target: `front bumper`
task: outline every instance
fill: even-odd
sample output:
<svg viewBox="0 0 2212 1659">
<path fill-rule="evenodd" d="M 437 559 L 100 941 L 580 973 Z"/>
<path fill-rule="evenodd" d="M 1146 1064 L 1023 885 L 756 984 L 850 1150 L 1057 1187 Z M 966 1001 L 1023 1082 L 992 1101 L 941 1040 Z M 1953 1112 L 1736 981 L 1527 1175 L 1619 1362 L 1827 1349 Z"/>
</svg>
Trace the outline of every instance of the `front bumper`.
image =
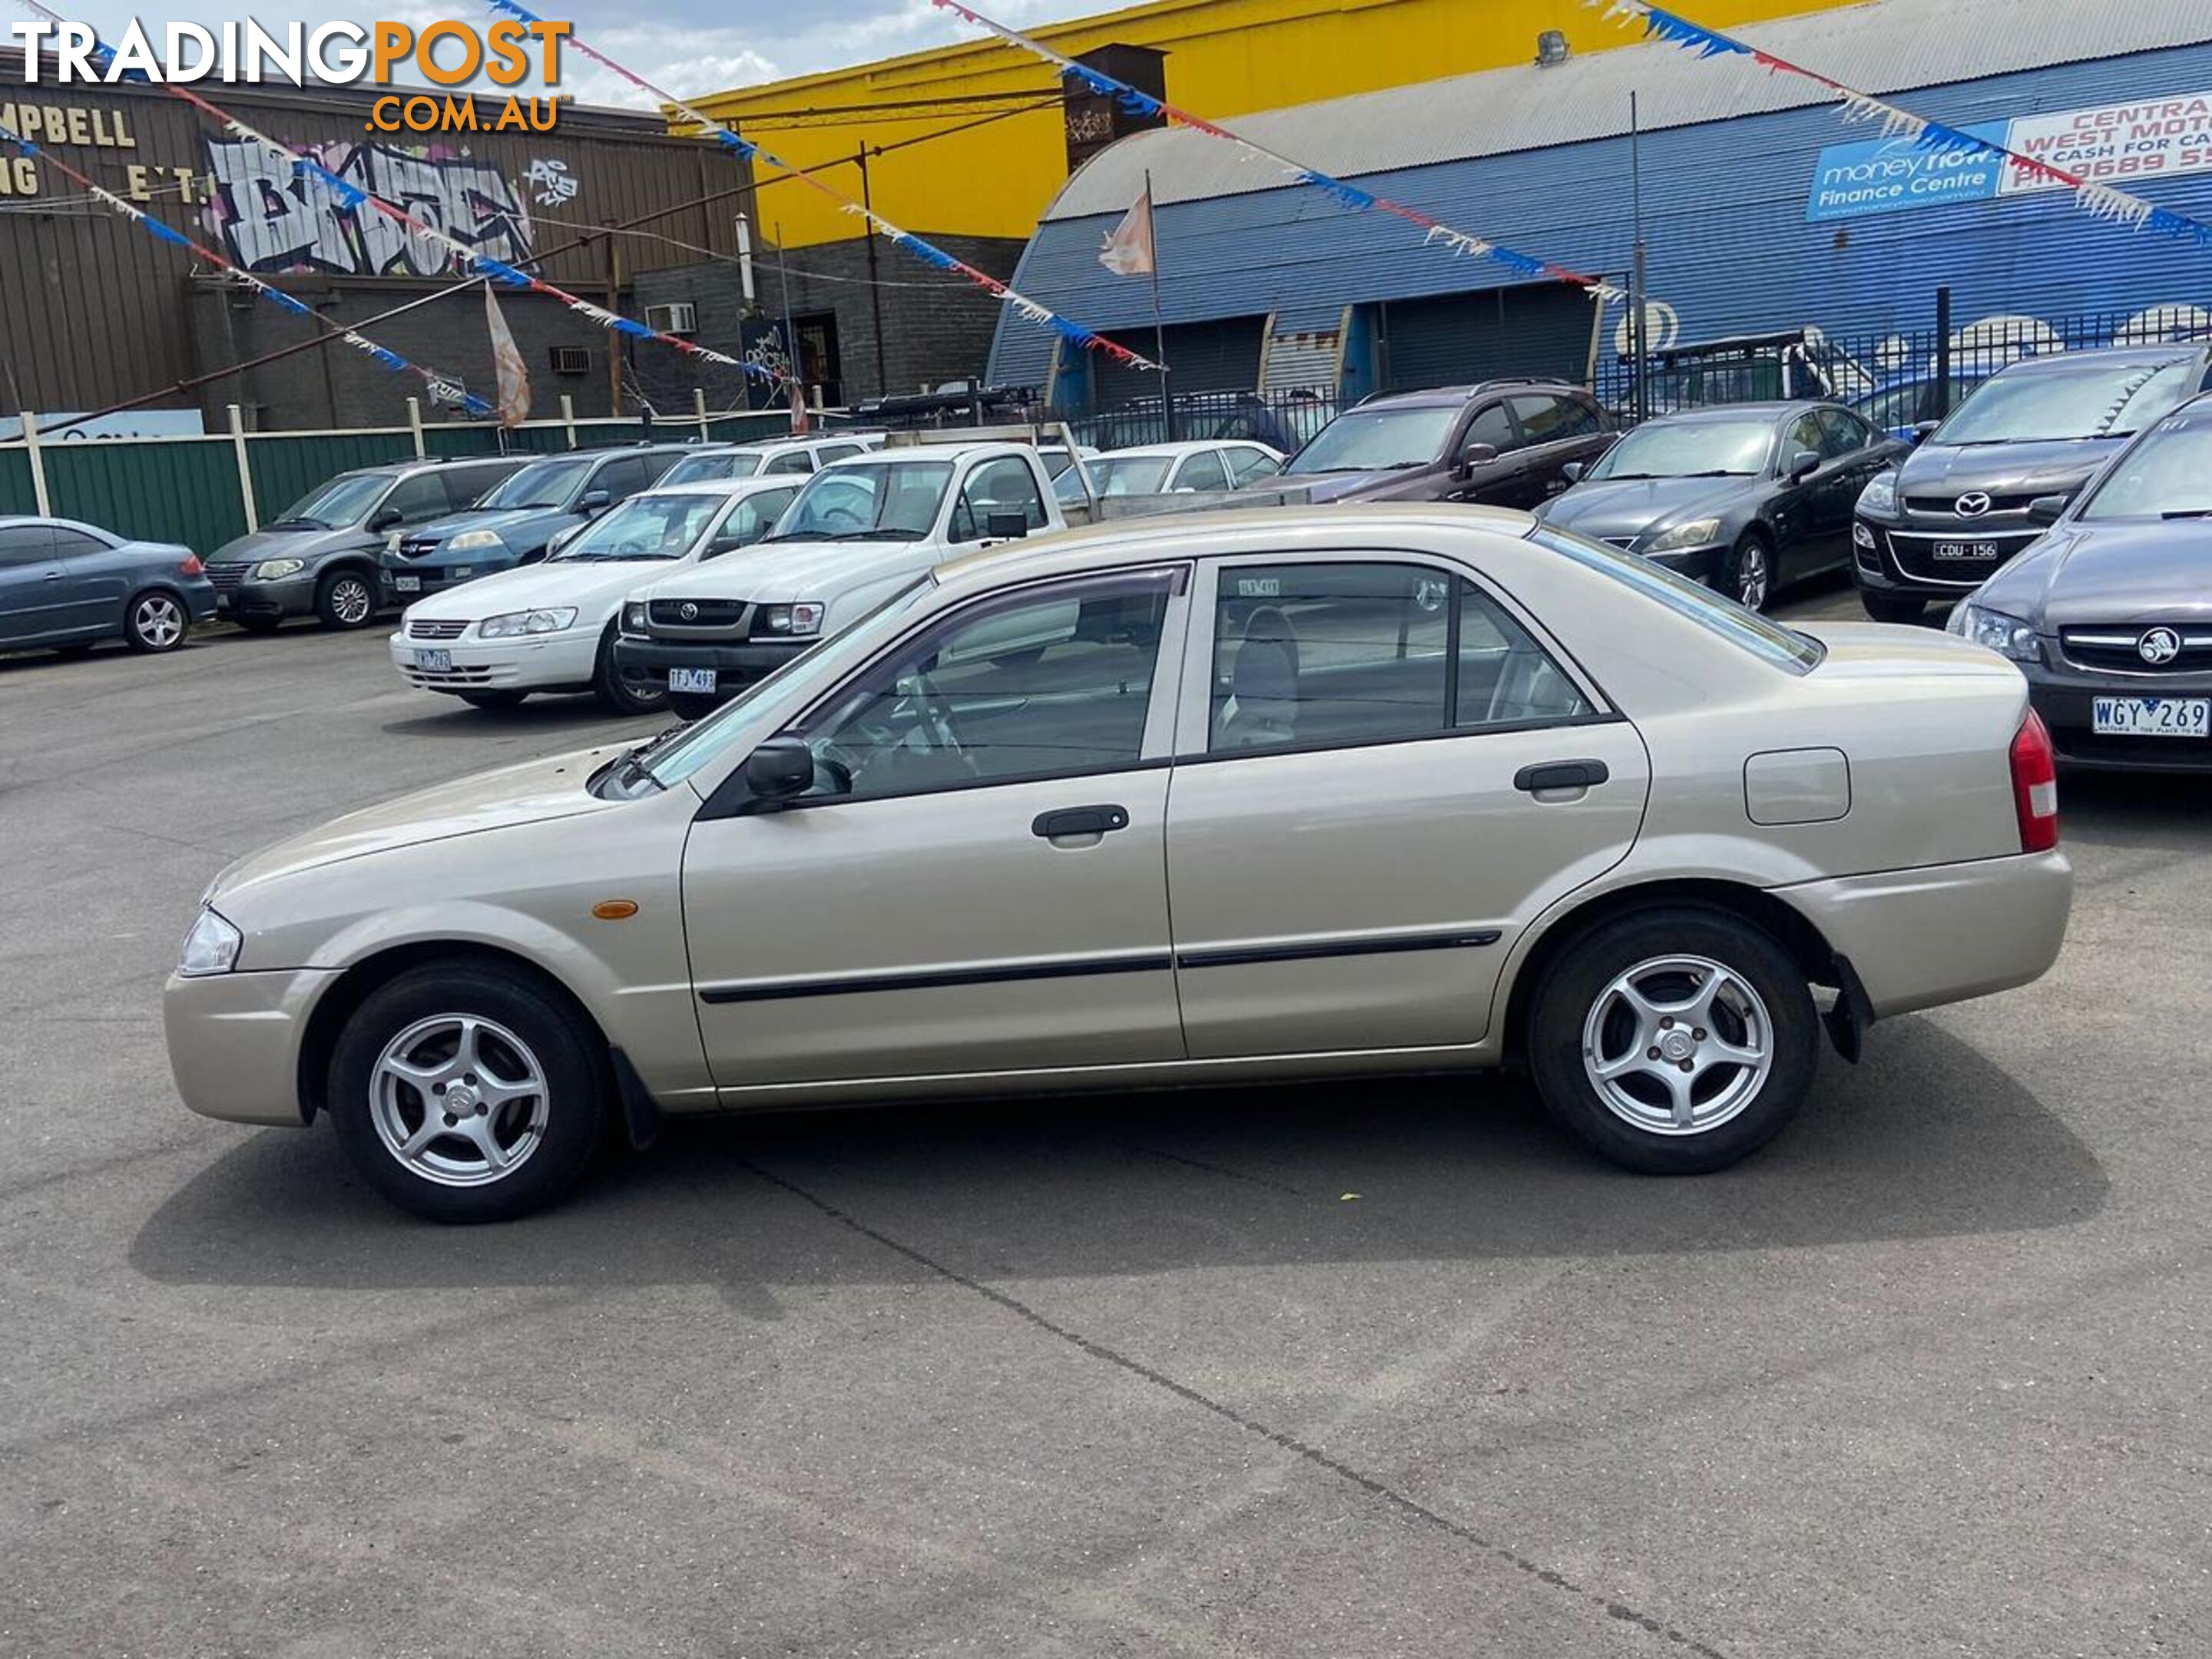
<svg viewBox="0 0 2212 1659">
<path fill-rule="evenodd" d="M 732 691 L 794 660 L 819 641 L 817 638 L 739 641 L 723 643 L 667 641 L 624 634 L 617 638 L 614 660 L 626 678 L 665 689 L 671 667 L 715 669 L 720 687 Z"/>
<path fill-rule="evenodd" d="M 2212 676 L 2204 673 L 2125 674 L 2038 664 L 2021 664 L 2027 678 L 2032 704 L 2050 730 L 2058 761 L 2074 768 L 2155 773 L 2212 773 L 2212 738 L 2100 735 L 2094 732 L 2094 703 L 2096 696 L 2212 698 Z M 2042 641 L 2046 653 L 2056 653 L 2053 641 Z"/>
<path fill-rule="evenodd" d="M 318 573 L 310 570 L 283 579 L 266 581 L 246 580 L 217 593 L 216 605 L 221 614 L 264 620 L 280 620 L 313 613 Z"/>
<path fill-rule="evenodd" d="M 1807 883 L 1773 890 L 1773 895 L 1800 912 L 1856 970 L 1877 1018 L 1964 1000 L 2032 982 L 2051 967 L 2063 939 L 2073 890 L 2070 866 L 2062 851 L 2055 851 Z"/>
<path fill-rule="evenodd" d="M 466 638 L 447 641 L 414 640 L 401 632 L 390 636 L 389 647 L 394 667 L 414 689 L 456 694 L 468 691 L 580 690 L 589 688 L 596 671 L 600 635 L 597 629 L 573 629 L 562 633 L 486 641 Z M 422 665 L 420 653 L 446 653 L 451 666 L 436 670 Z"/>
<path fill-rule="evenodd" d="M 1703 547 L 1670 550 L 1661 553 L 1641 555 L 1651 562 L 1673 570 L 1682 575 L 1718 588 L 1724 581 L 1729 549 L 1721 544 Z"/>
<path fill-rule="evenodd" d="M 299 969 L 169 977 L 163 994 L 163 1018 L 167 1046 L 177 1090 L 187 1108 L 207 1117 L 252 1124 L 298 1127 L 307 1120 L 301 1096 L 300 1060 L 308 1015 L 319 998 L 341 975 L 338 969 Z"/>
<path fill-rule="evenodd" d="M 1927 518 L 1884 520 L 1854 514 L 1851 567 L 1854 581 L 1861 590 L 1934 601 L 1954 601 L 1971 592 L 2039 538 L 2041 527 L 2023 531 L 2009 521 L 1993 525 L 1963 520 L 1953 524 Z M 1938 576 L 1932 548 L 1940 541 L 1992 542 L 2001 550 L 1995 558 L 1947 561 Z"/>
<path fill-rule="evenodd" d="M 427 596 L 446 592 L 479 578 L 517 568 L 522 561 L 512 552 L 502 548 L 463 556 L 409 559 L 386 553 L 379 561 L 379 583 L 381 598 L 387 606 L 404 606 Z M 404 590 L 398 585 L 401 578 L 412 579 L 417 586 Z"/>
</svg>

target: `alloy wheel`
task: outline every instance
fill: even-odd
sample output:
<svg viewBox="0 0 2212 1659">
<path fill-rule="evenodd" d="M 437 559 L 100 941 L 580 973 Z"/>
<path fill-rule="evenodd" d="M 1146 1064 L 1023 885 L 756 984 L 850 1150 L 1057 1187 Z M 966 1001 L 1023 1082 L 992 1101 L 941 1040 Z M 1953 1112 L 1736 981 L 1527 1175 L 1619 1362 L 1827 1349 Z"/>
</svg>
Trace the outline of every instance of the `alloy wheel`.
<svg viewBox="0 0 2212 1659">
<path fill-rule="evenodd" d="M 385 1150 L 412 1173 L 436 1184 L 455 1187 L 481 1186 L 502 1180 L 531 1157 L 544 1139 L 550 1109 L 543 1066 L 526 1043 L 507 1027 L 477 1016 L 449 1012 L 414 1022 L 386 1042 L 370 1074 L 370 1116 Z"/>
<path fill-rule="evenodd" d="M 373 608 L 373 599 L 366 583 L 357 577 L 341 577 L 332 586 L 331 595 L 332 609 L 340 622 L 349 627 L 357 626 L 368 621 Z"/>
<path fill-rule="evenodd" d="M 1747 542 L 1739 548 L 1736 556 L 1736 599 L 1744 607 L 1755 611 L 1763 611 L 1769 594 L 1771 575 L 1765 548 L 1755 542 Z"/>
<path fill-rule="evenodd" d="M 1617 975 L 1596 997 L 1584 1022 L 1582 1048 L 1586 1079 L 1610 1112 L 1636 1128 L 1663 1136 L 1701 1134 L 1730 1121 L 1752 1103 L 1774 1068 L 1775 1031 L 1763 1000 L 1744 975 L 1707 957 L 1680 955 L 1650 958 Z"/>
<path fill-rule="evenodd" d="M 181 606 L 173 598 L 165 594 L 151 594 L 141 599 L 132 611 L 131 625 L 138 638 L 151 649 L 164 650 L 174 645 L 183 635 L 187 623 Z"/>
</svg>

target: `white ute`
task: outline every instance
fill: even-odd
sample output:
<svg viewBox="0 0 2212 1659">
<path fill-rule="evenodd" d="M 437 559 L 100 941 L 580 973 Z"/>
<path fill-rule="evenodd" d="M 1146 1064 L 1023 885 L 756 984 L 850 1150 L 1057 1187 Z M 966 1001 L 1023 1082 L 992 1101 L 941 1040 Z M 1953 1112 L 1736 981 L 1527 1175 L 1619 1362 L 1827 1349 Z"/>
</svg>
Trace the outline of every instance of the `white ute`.
<svg viewBox="0 0 2212 1659">
<path fill-rule="evenodd" d="M 544 561 L 471 582 L 411 605 L 389 643 L 394 666 L 415 689 L 454 695 L 475 708 L 510 708 L 533 692 L 592 692 L 614 713 L 645 713 L 662 706 L 665 685 L 629 683 L 615 669 L 611 647 L 622 601 L 651 571 L 714 559 L 759 540 L 797 495 L 802 480 L 787 477 L 764 477 L 647 489 L 573 534 Z"/>
<path fill-rule="evenodd" d="M 906 444 L 831 463 L 811 477 L 767 539 L 737 557 L 679 571 L 633 592 L 623 608 L 614 656 L 624 683 L 641 694 L 666 695 L 676 713 L 694 719 L 908 587 L 942 562 L 999 542 L 1066 528 L 1048 470 L 1033 444 L 1004 441 Z"/>
</svg>

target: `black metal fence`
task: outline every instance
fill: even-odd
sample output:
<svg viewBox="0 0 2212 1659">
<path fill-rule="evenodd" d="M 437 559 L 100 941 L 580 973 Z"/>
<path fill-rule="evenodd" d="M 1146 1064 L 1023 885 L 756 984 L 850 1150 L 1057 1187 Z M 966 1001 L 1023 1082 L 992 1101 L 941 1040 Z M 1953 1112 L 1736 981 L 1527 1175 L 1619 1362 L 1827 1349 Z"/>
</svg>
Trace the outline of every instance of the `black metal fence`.
<svg viewBox="0 0 2212 1659">
<path fill-rule="evenodd" d="M 1332 387 L 1295 387 L 1258 392 L 1193 392 L 1173 397 L 1174 424 L 1170 434 L 1166 412 L 1158 396 L 1139 399 L 1103 412 L 1054 410 L 1051 418 L 1066 420 L 1080 443 L 1103 449 L 1118 449 L 1166 441 L 1211 439 L 1249 439 L 1269 445 L 1288 453 L 1301 447 L 1332 419 L 1340 407 L 1337 392 Z"/>
</svg>

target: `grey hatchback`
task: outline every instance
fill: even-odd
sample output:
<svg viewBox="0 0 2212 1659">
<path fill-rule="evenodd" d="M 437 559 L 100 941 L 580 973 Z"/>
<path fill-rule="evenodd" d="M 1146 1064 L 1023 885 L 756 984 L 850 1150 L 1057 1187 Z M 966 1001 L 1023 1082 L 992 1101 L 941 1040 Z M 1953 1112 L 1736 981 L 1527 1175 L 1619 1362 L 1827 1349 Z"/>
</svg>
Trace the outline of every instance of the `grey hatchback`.
<svg viewBox="0 0 2212 1659">
<path fill-rule="evenodd" d="M 0 517 L 0 651 L 48 647 L 67 652 L 87 650 L 103 640 L 119 638 L 134 650 L 152 653 L 173 650 L 183 643 L 189 625 L 215 614 L 216 595 L 197 556 L 182 545 L 131 540 L 82 522 L 47 517 Z"/>
</svg>

